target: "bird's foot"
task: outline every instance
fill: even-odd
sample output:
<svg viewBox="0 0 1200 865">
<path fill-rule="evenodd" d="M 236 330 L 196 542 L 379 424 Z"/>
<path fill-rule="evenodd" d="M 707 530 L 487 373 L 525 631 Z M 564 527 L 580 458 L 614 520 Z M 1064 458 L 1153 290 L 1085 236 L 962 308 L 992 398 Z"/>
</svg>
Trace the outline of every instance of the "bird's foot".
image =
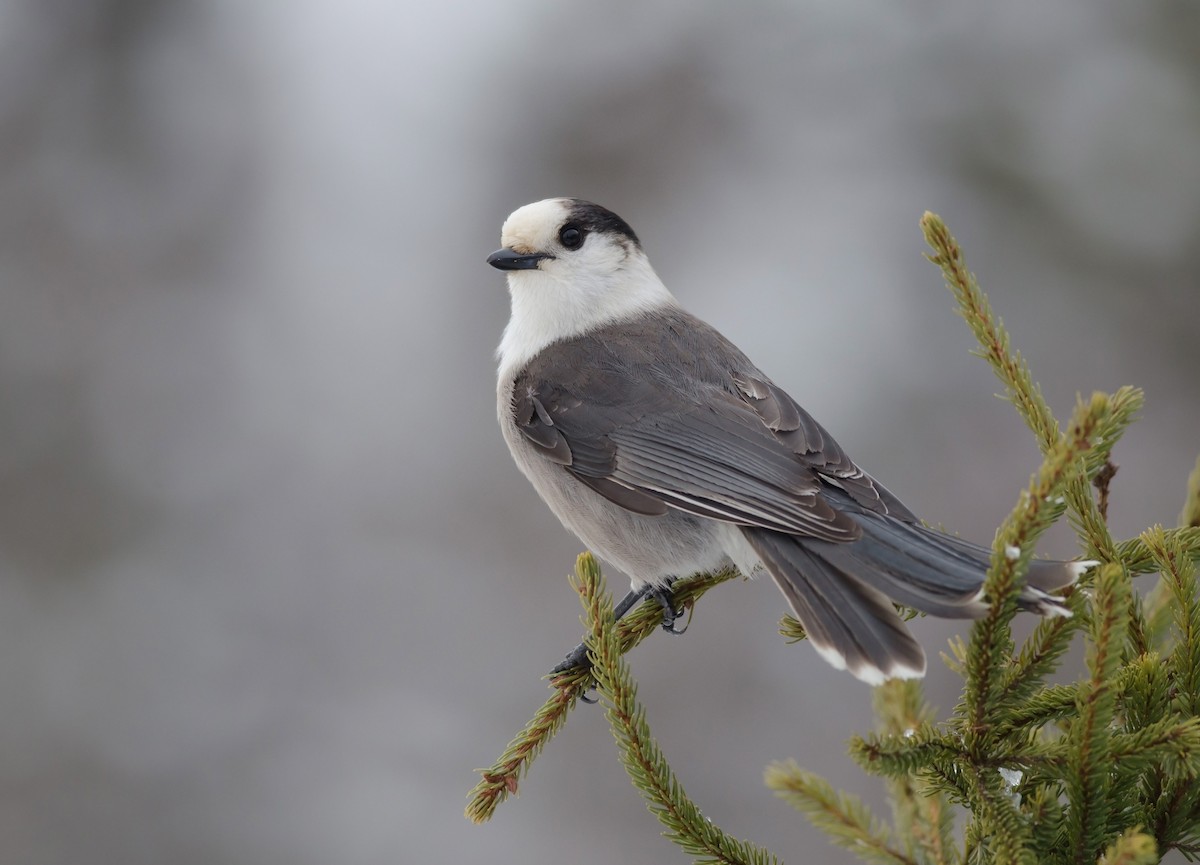
<svg viewBox="0 0 1200 865">
<path fill-rule="evenodd" d="M 647 597 L 652 597 L 662 608 L 662 628 L 665 632 L 678 635 L 687 631 L 687 621 L 681 628 L 676 625 L 683 616 L 686 608 L 676 605 L 670 586 L 675 580 L 671 580 L 664 586 L 647 585 L 631 591 L 619 601 L 614 610 L 614 616 L 618 620 L 638 602 Z M 590 669 L 591 664 L 585 643 L 580 643 L 566 655 L 564 659 L 549 672 L 551 676 Z"/>
<path fill-rule="evenodd" d="M 685 611 L 682 606 L 677 606 L 670 587 L 673 580 L 665 586 L 652 586 L 646 591 L 647 595 L 654 598 L 660 605 L 662 609 L 662 628 L 665 632 L 676 635 L 683 634 L 687 629 L 688 621 L 681 627 L 677 627 L 677 622 L 683 615 Z"/>
<path fill-rule="evenodd" d="M 587 654 L 587 646 L 582 642 L 569 652 L 563 660 L 550 671 L 550 676 L 576 671 L 586 671 L 592 666 Z"/>
</svg>

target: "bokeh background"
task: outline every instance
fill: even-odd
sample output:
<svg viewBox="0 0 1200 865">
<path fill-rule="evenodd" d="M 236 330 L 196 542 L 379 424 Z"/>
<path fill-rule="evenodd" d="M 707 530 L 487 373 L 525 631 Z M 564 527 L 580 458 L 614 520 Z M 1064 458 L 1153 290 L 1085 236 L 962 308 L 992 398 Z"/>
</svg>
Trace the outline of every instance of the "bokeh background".
<svg viewBox="0 0 1200 865">
<path fill-rule="evenodd" d="M 513 467 L 495 425 L 493 352 L 508 313 L 503 278 L 484 264 L 511 209 L 552 194 L 590 197 L 626 216 L 680 300 L 719 327 L 828 426 L 852 455 L 926 518 L 986 542 L 1039 461 L 1031 438 L 998 389 L 923 252 L 917 221 L 926 208 L 945 216 L 1058 413 L 1067 414 L 1077 393 L 1134 382 L 1148 391 L 1145 415 L 1119 446 L 1110 522 L 1119 537 L 1176 517 L 1200 437 L 1200 10 L 1189 2 L 838 3 L 463 3 L 169 0 L 13 0 L 0 8 L 0 858 L 6 865 L 207 863 L 680 862 L 624 777 L 599 709 L 579 710 L 489 826 L 464 821 L 465 793 L 546 694 L 539 676 L 578 640 L 577 603 L 565 580 L 578 549 Z M 879 788 L 844 757 L 844 737 L 870 727 L 870 690 L 774 633 L 784 603 L 768 583 L 726 585 L 702 603 L 687 637 L 655 637 L 632 656 L 652 725 L 690 792 L 720 824 L 800 862 L 851 862 L 760 784 L 766 763 L 791 756 L 880 805 Z M 944 711 L 956 702 L 954 679 L 936 659 L 956 623 L 914 623 L 931 656 L 930 697 Z M 1071 535 L 1055 531 L 1041 551 L 1075 556 Z"/>
</svg>

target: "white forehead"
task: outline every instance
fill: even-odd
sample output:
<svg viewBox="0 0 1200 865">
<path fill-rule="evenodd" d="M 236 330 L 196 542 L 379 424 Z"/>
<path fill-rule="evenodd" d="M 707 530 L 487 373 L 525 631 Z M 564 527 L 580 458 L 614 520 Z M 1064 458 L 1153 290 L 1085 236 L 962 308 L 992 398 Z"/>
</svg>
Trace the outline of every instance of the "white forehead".
<svg viewBox="0 0 1200 865">
<path fill-rule="evenodd" d="M 502 245 L 510 247 L 515 243 L 537 247 L 546 239 L 554 236 L 567 217 L 569 212 L 566 198 L 552 198 L 528 204 L 514 211 L 505 221 L 502 228 Z"/>
</svg>

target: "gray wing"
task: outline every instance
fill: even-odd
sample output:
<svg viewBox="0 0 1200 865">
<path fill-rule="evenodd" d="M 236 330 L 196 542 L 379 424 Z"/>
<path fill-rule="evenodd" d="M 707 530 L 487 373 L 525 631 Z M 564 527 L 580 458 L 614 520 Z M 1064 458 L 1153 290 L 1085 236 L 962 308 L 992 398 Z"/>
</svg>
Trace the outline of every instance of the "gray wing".
<svg viewBox="0 0 1200 865">
<path fill-rule="evenodd" d="M 824 481 L 833 483 L 847 493 L 856 504 L 868 511 L 892 516 L 903 521 L 915 523 L 920 521 L 902 502 L 850 460 L 831 435 L 784 391 L 764 377 L 735 372 L 731 376 L 739 392 L 753 408 L 763 424 L 803 462 L 813 468 Z"/>
<path fill-rule="evenodd" d="M 535 361 L 518 376 L 513 393 L 514 420 L 528 441 L 582 482 L 615 503 L 637 513 L 656 515 L 674 509 L 713 519 L 838 542 L 854 541 L 862 534 L 858 523 L 824 496 L 831 483 L 845 491 L 858 509 L 915 520 L 903 505 L 853 464 L 829 434 L 780 389 L 761 376 L 745 370 L 750 364 L 716 332 L 708 329 L 744 368 L 736 373 L 689 350 L 686 341 L 658 340 L 651 357 L 618 357 L 608 350 L 604 333 L 556 350 L 553 360 Z M 663 369 L 687 370 L 687 382 L 671 381 Z M 693 318 L 688 324 L 708 328 Z"/>
</svg>

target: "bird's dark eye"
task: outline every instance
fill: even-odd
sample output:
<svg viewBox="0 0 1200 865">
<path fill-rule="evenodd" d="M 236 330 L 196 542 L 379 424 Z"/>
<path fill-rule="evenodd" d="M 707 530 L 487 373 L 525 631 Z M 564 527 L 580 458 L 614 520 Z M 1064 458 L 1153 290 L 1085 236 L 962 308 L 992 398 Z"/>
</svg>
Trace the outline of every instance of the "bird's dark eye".
<svg viewBox="0 0 1200 865">
<path fill-rule="evenodd" d="M 577 249 L 582 245 L 584 237 L 583 231 L 573 223 L 569 223 L 560 230 L 559 239 L 562 245 L 567 249 L 572 250 Z"/>
</svg>

